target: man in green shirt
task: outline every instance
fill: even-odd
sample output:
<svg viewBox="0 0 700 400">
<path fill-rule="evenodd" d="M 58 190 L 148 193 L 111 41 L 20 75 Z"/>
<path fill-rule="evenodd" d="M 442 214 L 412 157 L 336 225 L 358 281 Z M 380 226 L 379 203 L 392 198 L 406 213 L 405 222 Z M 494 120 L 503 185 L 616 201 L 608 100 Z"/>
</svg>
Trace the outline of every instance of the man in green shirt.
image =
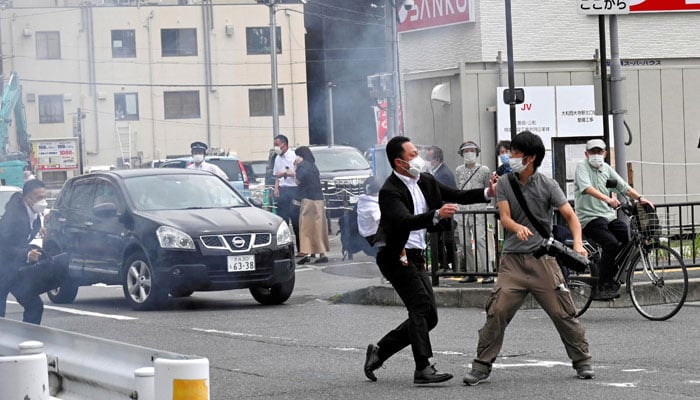
<svg viewBox="0 0 700 400">
<path fill-rule="evenodd" d="M 615 209 L 620 206 L 620 201 L 611 195 L 606 183 L 610 181 L 616 181 L 615 190 L 643 203 L 653 206 L 651 202 L 643 198 L 634 188 L 630 187 L 610 165 L 604 162 L 606 154 L 606 143 L 600 139 L 592 139 L 587 142 L 585 154 L 586 158 L 577 165 L 574 182 L 575 196 L 575 211 L 582 226 L 585 237 L 594 241 L 602 247 L 602 252 L 599 264 L 600 276 L 598 288 L 593 298 L 597 300 L 608 300 L 618 297 L 619 284 L 613 281 L 617 266 L 613 265 L 615 257 L 621 246 L 628 242 L 629 236 L 627 223 L 618 219 Z"/>
</svg>

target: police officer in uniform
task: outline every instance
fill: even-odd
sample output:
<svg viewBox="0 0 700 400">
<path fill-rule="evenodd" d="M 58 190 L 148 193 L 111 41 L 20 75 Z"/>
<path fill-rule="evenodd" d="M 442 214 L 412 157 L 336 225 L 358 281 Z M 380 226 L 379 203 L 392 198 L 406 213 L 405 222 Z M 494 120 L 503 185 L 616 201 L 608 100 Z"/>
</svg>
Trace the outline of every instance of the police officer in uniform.
<svg viewBox="0 0 700 400">
<path fill-rule="evenodd" d="M 224 171 L 216 165 L 205 161 L 205 157 L 208 147 L 205 143 L 197 141 L 191 144 L 191 151 L 193 162 L 186 167 L 192 169 L 197 169 L 207 171 L 215 174 L 227 181 L 229 180 L 228 177 Z"/>
</svg>

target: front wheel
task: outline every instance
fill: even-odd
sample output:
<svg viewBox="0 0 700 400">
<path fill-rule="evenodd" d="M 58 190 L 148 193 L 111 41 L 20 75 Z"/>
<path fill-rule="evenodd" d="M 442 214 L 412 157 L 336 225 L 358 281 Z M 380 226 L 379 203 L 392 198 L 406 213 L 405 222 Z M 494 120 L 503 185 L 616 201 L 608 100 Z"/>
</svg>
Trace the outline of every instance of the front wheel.
<svg viewBox="0 0 700 400">
<path fill-rule="evenodd" d="M 56 288 L 47 291 L 47 295 L 51 302 L 57 304 L 68 304 L 73 303 L 77 296 L 79 286 L 75 284 L 64 281 L 62 285 Z"/>
<path fill-rule="evenodd" d="M 295 278 L 293 275 L 290 280 L 274 285 L 270 288 L 258 287 L 253 287 L 249 289 L 251 294 L 257 302 L 263 305 L 276 305 L 281 304 L 288 300 L 292 293 L 295 285 Z"/>
<path fill-rule="evenodd" d="M 123 291 L 126 299 L 132 309 L 140 311 L 157 309 L 163 306 L 167 302 L 168 292 L 161 287 L 154 274 L 153 269 L 144 253 L 139 251 L 130 255 L 125 264 L 125 268 L 123 276 Z"/>
<path fill-rule="evenodd" d="M 643 246 L 630 265 L 627 278 L 628 287 L 632 303 L 639 313 L 647 319 L 661 321 L 671 318 L 680 310 L 686 299 L 688 288 L 688 275 L 685 263 L 676 251 L 664 245 L 658 244 L 654 244 L 647 246 Z"/>
<path fill-rule="evenodd" d="M 582 272 L 569 271 L 569 275 L 566 279 L 566 283 L 571 295 L 572 301 L 573 301 L 576 313 L 574 315 L 575 317 L 579 317 L 585 313 L 592 303 L 592 297 L 598 282 L 597 264 L 592 263 Z"/>
</svg>

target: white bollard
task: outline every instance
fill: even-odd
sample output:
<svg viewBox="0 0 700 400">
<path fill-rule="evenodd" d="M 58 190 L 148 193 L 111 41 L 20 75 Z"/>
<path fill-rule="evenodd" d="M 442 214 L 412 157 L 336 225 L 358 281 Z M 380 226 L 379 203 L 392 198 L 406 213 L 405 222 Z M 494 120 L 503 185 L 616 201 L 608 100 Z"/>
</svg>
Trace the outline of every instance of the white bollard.
<svg viewBox="0 0 700 400">
<path fill-rule="evenodd" d="M 24 342 L 19 346 L 21 355 L 15 356 L 0 357 L 0 384 L 3 399 L 18 399 L 49 400 L 50 396 L 50 392 L 48 379 L 47 356 L 42 352 L 43 346 L 42 342 L 31 341 L 29 342 Z"/>
<path fill-rule="evenodd" d="M 157 358 L 154 363 L 155 367 L 155 387 L 154 398 L 160 400 L 209 400 L 209 362 L 207 358 L 179 360 Z"/>
<path fill-rule="evenodd" d="M 155 400 L 154 393 L 154 367 L 143 367 L 135 370 L 134 373 L 136 384 L 136 398 L 139 400 Z"/>
</svg>

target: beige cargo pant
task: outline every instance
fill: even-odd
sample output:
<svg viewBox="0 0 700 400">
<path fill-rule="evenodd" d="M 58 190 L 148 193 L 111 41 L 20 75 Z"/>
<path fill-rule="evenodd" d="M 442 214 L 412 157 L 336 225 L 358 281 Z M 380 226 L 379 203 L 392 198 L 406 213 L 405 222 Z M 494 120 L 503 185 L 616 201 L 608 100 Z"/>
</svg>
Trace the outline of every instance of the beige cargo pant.
<svg viewBox="0 0 700 400">
<path fill-rule="evenodd" d="M 575 309 L 569 292 L 564 285 L 564 279 L 554 257 L 544 256 L 538 259 L 529 254 L 519 254 L 505 253 L 500 260 L 497 283 L 486 305 L 487 318 L 485 324 L 479 331 L 479 339 L 476 358 L 472 366 L 476 369 L 488 373 L 502 347 L 505 329 L 530 292 L 553 322 L 559 334 L 574 369 L 591 364 L 591 359 L 583 325 L 574 317 Z"/>
</svg>

